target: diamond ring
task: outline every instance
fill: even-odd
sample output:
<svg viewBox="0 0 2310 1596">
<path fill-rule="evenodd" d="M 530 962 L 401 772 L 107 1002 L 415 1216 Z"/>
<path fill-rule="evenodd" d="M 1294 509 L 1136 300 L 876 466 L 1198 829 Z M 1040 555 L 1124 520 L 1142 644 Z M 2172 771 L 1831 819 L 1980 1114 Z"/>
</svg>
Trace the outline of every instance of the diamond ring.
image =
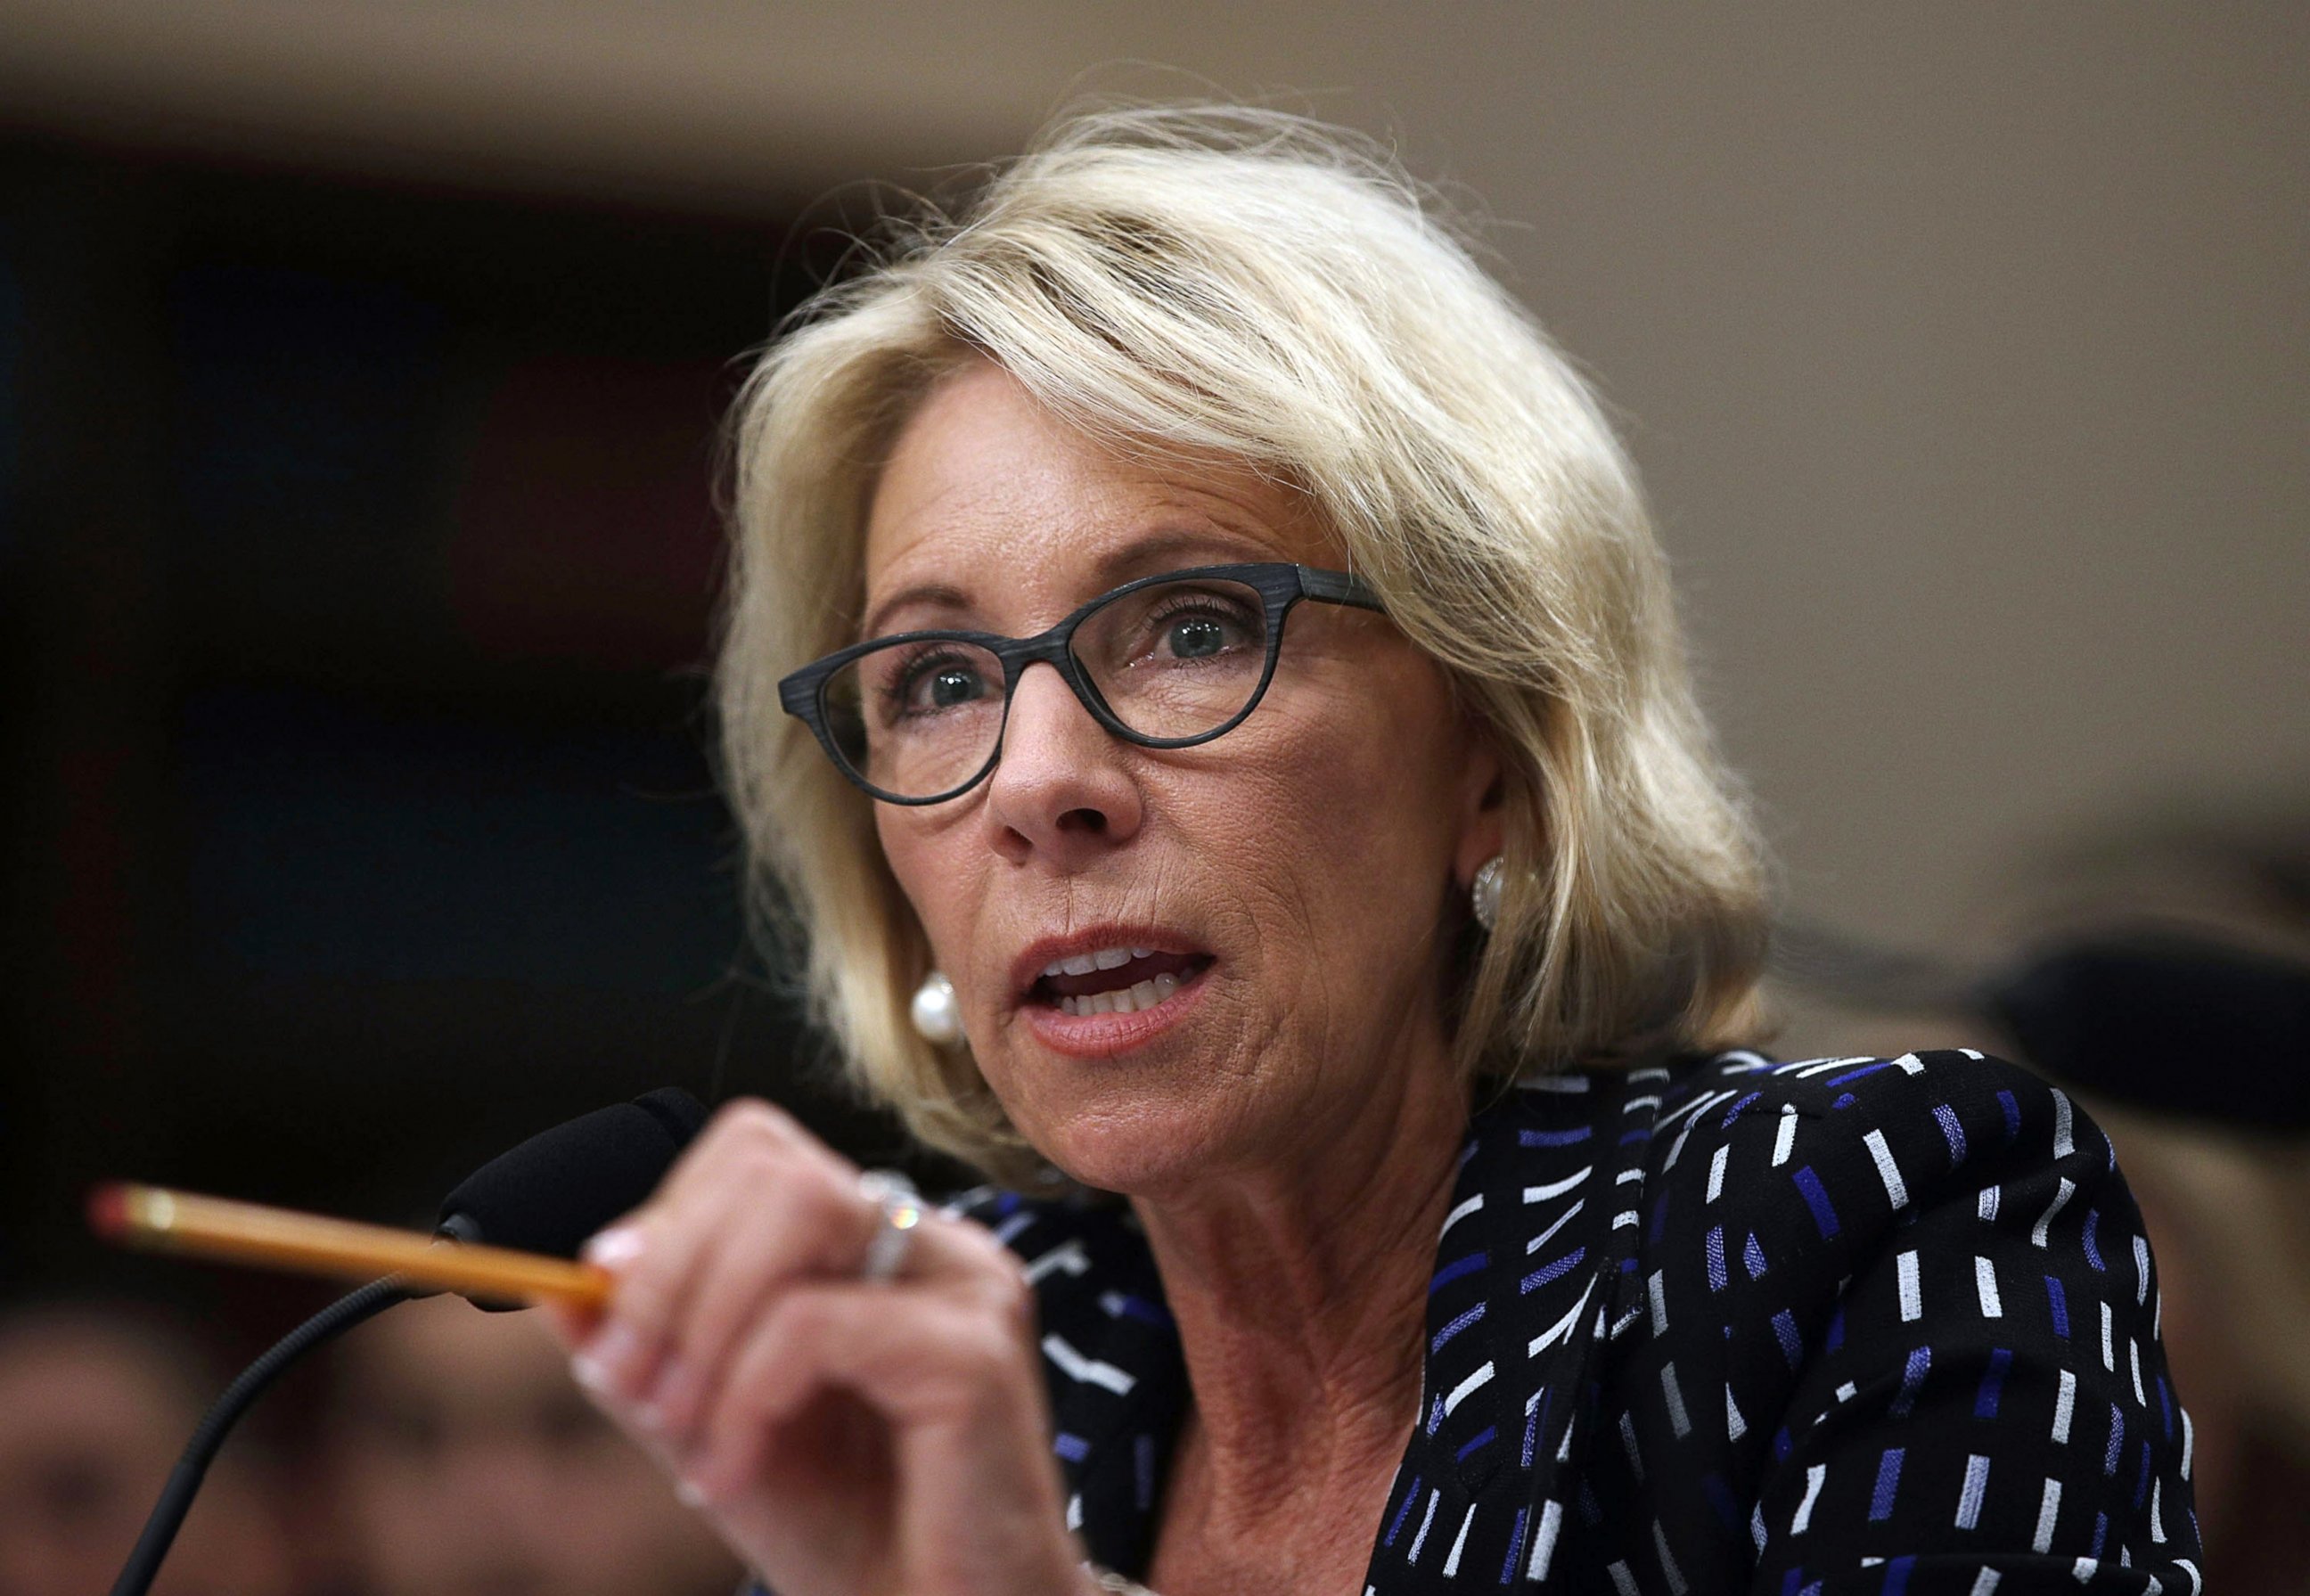
<svg viewBox="0 0 2310 1596">
<path fill-rule="evenodd" d="M 914 1233 L 925 1219 L 925 1208 L 913 1184 L 902 1174 L 892 1170 L 871 1170 L 861 1173 L 857 1182 L 861 1195 L 879 1208 L 880 1224 L 867 1246 L 859 1276 L 869 1282 L 886 1282 L 898 1275 L 911 1247 Z"/>
</svg>

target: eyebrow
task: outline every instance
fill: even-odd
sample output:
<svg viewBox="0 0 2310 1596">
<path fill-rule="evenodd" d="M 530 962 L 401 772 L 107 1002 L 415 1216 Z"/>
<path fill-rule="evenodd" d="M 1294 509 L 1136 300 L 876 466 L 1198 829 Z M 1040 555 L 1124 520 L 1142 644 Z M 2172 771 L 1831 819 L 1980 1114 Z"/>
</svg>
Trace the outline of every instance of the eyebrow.
<svg viewBox="0 0 2310 1596">
<path fill-rule="evenodd" d="M 858 638 L 862 641 L 887 635 L 886 618 L 893 612 L 915 605 L 927 605 L 956 610 L 970 609 L 968 594 L 952 585 L 942 583 L 924 583 L 904 588 L 877 604 L 859 628 Z"/>
<path fill-rule="evenodd" d="M 1076 603 L 1085 602 L 1141 576 L 1159 574 L 1168 568 L 1192 568 L 1193 565 L 1250 563 L 1276 558 L 1272 552 L 1233 547 L 1240 541 L 1221 528 L 1159 528 L 1101 555 L 1091 565 L 1095 586 Z M 947 582 L 925 582 L 903 588 L 880 602 L 869 612 L 858 633 L 861 641 L 888 635 L 887 618 L 900 611 L 917 605 L 968 612 L 975 606 L 968 593 Z M 1194 553 L 1210 557 L 1194 559 L 1188 568 L 1174 568 L 1168 561 Z"/>
</svg>

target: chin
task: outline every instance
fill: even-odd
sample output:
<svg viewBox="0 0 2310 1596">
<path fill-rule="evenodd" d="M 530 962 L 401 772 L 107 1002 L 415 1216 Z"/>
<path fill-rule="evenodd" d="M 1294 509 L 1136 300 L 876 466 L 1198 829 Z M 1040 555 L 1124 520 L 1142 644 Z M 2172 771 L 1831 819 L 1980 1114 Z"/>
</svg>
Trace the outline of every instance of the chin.
<svg viewBox="0 0 2310 1596">
<path fill-rule="evenodd" d="M 1152 1105 L 1142 1102 L 1105 1111 L 1077 1109 L 1062 1125 L 1039 1129 L 1033 1139 L 1051 1162 L 1080 1184 L 1127 1196 L 1160 1199 L 1185 1190 L 1208 1175 L 1219 1162 L 1207 1116 L 1194 1114 L 1184 1104 Z"/>
<path fill-rule="evenodd" d="M 1117 1034 L 1097 1036 L 1097 1043 L 1121 1043 L 1110 1051 L 1087 1044 L 1090 1027 L 1027 1012 L 1003 1031 L 1000 1056 L 980 1058 L 981 1071 L 1041 1156 L 1081 1184 L 1134 1197 L 1174 1196 L 1228 1165 L 1256 1160 L 1258 1149 L 1282 1141 L 1274 1054 L 1245 1055 L 1243 1030 L 1224 1002 L 1208 1002 L 1213 983 L 1197 980 L 1162 1005 L 1148 1029 L 1124 1034 L 1116 1020 L 1146 1020 L 1150 1016 L 1099 1017 Z"/>
</svg>

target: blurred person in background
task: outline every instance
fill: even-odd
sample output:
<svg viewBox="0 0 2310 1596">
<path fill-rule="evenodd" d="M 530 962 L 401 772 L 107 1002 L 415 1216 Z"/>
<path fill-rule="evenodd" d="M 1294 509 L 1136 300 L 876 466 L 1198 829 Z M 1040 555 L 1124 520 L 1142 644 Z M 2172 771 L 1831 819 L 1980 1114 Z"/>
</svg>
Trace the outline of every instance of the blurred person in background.
<svg viewBox="0 0 2310 1596">
<path fill-rule="evenodd" d="M 2170 823 L 2119 828 L 2019 872 L 1993 943 L 2015 950 L 1981 973 L 1865 948 L 1850 939 L 1807 928 L 1787 936 L 1777 963 L 1798 1013 L 1799 1046 L 1862 1052 L 1891 1037 L 1982 1048 L 2028 1063 L 2072 1089 L 2120 1150 L 2160 1268 L 2163 1338 L 2193 1423 L 2193 1475 L 2210 1583 L 2240 1596 L 2293 1596 L 2310 1592 L 2310 821 L 2271 824 L 2189 817 Z"/>
<path fill-rule="evenodd" d="M 97 1596 L 109 1589 L 191 1432 L 221 1384 L 190 1340 L 156 1318 L 120 1305 L 66 1302 L 20 1307 L 0 1313 L 0 1592 L 7 1596 Z M 277 1479 L 262 1452 L 243 1436 L 219 1459 L 153 1588 L 154 1596 L 288 1596 L 300 1588 Z"/>
<path fill-rule="evenodd" d="M 736 1586 L 741 1571 L 705 1526 L 677 1502 L 662 1476 L 570 1385 L 564 1361 L 532 1314 L 485 1313 L 452 1296 L 404 1304 L 349 1335 L 341 1353 L 341 1378 L 328 1431 L 348 1591 L 361 1596 L 725 1596 Z"/>
</svg>

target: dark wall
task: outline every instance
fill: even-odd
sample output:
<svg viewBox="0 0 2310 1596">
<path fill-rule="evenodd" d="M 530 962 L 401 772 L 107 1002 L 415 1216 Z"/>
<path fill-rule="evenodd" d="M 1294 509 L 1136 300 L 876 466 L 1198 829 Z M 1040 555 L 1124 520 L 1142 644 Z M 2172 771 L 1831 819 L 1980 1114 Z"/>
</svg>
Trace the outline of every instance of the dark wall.
<svg viewBox="0 0 2310 1596">
<path fill-rule="evenodd" d="M 9 1218 L 0 1263 L 14 1287 L 104 1279 L 214 1296 L 252 1325 L 317 1289 L 97 1253 L 76 1217 L 91 1181 L 129 1176 L 400 1223 L 421 1217 L 463 1169 L 543 1124 L 659 1084 L 786 1097 L 861 1157 L 890 1156 L 890 1127 L 840 1106 L 773 973 L 748 954 L 737 902 L 733 827 L 712 791 L 704 675 L 720 545 L 712 499 L 717 421 L 754 347 L 818 272 L 782 219 L 737 222 L 181 164 L 22 141 L 0 152 L 0 815 L 6 826 L 0 1175 Z"/>
</svg>

